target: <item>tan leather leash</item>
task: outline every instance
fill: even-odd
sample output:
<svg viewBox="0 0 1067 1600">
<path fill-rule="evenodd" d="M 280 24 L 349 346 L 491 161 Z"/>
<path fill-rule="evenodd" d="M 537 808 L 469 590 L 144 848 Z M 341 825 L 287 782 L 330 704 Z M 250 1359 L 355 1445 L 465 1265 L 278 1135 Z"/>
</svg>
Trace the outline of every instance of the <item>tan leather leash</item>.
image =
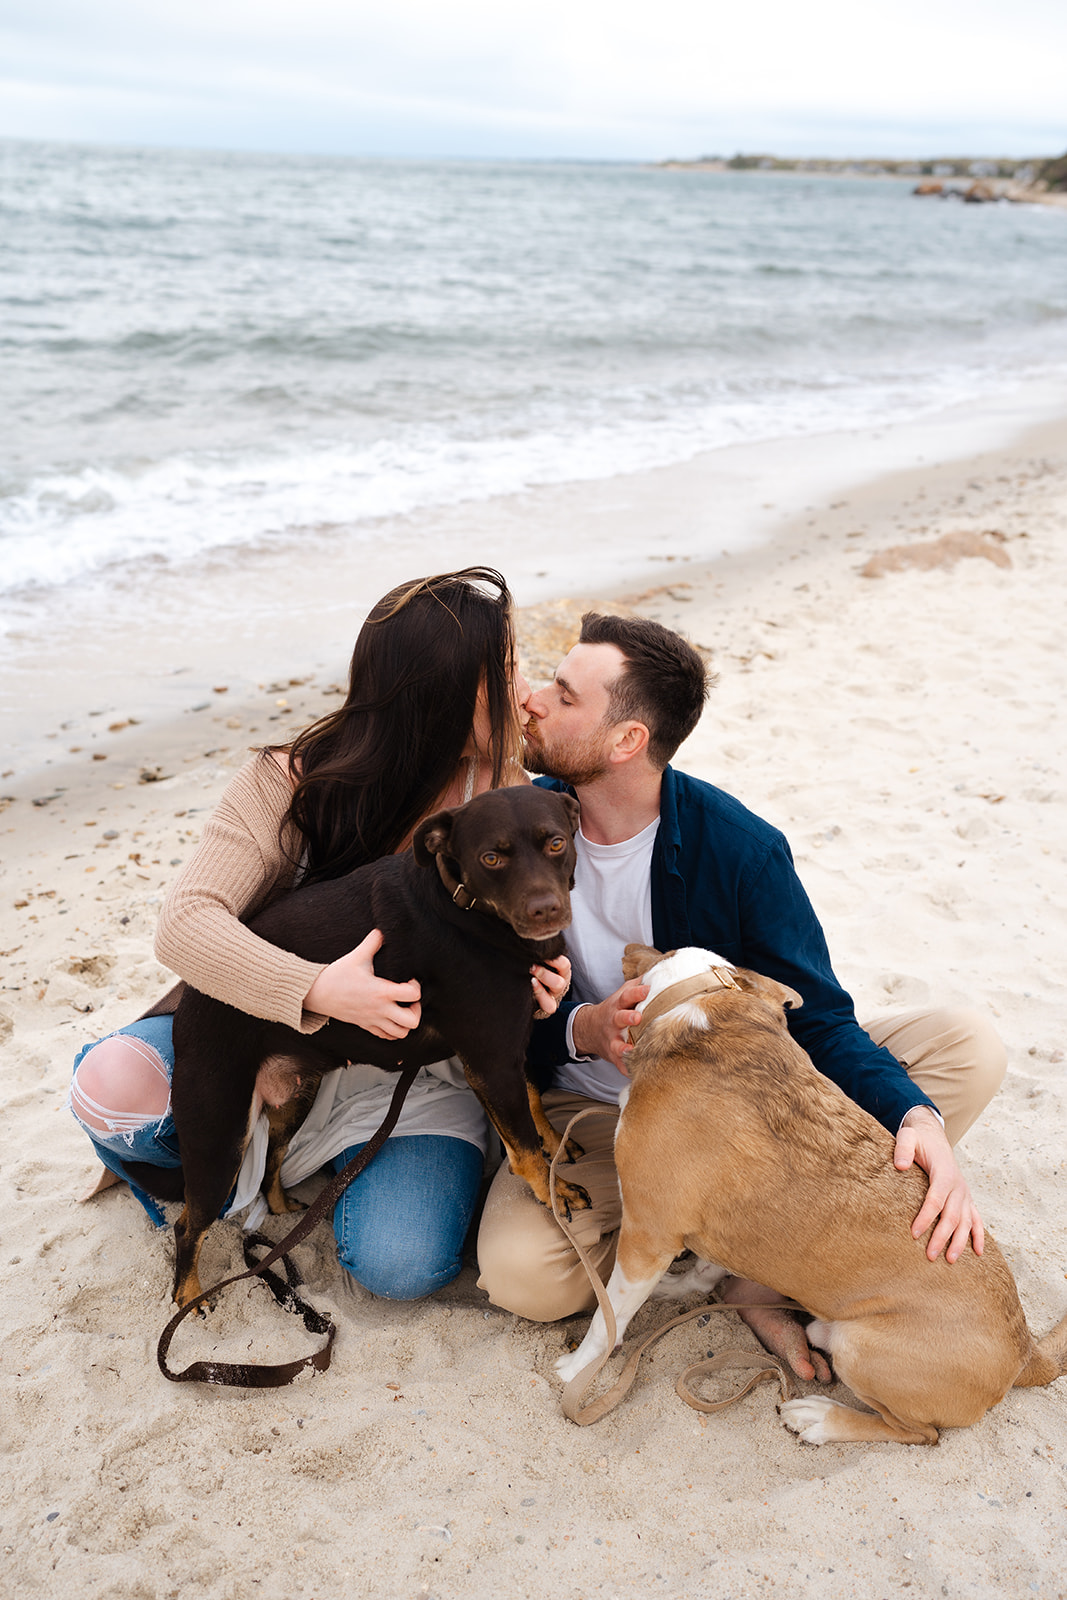
<svg viewBox="0 0 1067 1600">
<path fill-rule="evenodd" d="M 594 1424 L 616 1407 L 632 1387 L 642 1355 L 668 1331 L 697 1317 L 712 1312 L 727 1312 L 758 1307 L 711 1302 L 671 1318 L 636 1346 L 614 1386 L 583 1408 L 580 1402 L 614 1352 L 617 1330 L 616 1317 L 599 1274 L 560 1212 L 556 1191 L 557 1165 L 574 1126 L 588 1116 L 615 1113 L 616 1107 L 589 1107 L 571 1117 L 549 1171 L 550 1195 L 554 1217 L 578 1256 L 588 1276 L 608 1328 L 607 1350 L 566 1383 L 560 1401 L 565 1415 L 580 1427 Z M 793 1398 L 797 1391 L 787 1365 L 774 1355 L 732 1349 L 688 1367 L 676 1380 L 676 1392 L 689 1406 L 706 1413 L 717 1412 L 735 1404 L 761 1382 L 778 1381 L 782 1400 Z M 723 1401 L 709 1402 L 692 1393 L 691 1383 L 725 1368 L 755 1369 L 747 1384 Z M 786 1301 L 759 1309 L 802 1309 L 795 1302 Z"/>
<path fill-rule="evenodd" d="M 326 1315 L 313 1309 L 295 1292 L 303 1280 L 286 1253 L 305 1238 L 330 1211 L 347 1188 L 377 1154 L 395 1127 L 405 1098 L 419 1069 L 411 1066 L 400 1075 L 385 1118 L 366 1145 L 331 1180 L 288 1234 L 274 1247 L 260 1233 L 247 1236 L 243 1254 L 249 1270 L 220 1281 L 189 1302 L 174 1315 L 159 1338 L 157 1361 L 165 1377 L 174 1382 L 202 1382 L 219 1385 L 262 1388 L 289 1385 L 305 1367 L 324 1372 L 330 1364 L 337 1325 Z M 249 1278 L 260 1278 L 284 1308 L 301 1316 L 309 1332 L 327 1335 L 324 1345 L 307 1357 L 272 1365 L 197 1360 L 181 1371 L 170 1370 L 166 1360 L 172 1338 L 180 1323 L 206 1300 L 231 1285 Z M 281 1258 L 287 1281 L 266 1270 Z M 267 1244 L 269 1253 L 257 1262 L 252 1250 Z"/>
</svg>

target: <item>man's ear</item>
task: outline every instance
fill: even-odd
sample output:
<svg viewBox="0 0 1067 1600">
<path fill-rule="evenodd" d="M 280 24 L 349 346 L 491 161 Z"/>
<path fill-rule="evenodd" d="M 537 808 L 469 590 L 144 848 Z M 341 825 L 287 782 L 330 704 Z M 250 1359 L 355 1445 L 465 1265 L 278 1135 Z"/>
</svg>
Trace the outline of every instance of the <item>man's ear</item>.
<svg viewBox="0 0 1067 1600">
<path fill-rule="evenodd" d="M 649 741 L 648 728 L 640 722 L 632 721 L 620 725 L 613 735 L 609 760 L 619 763 L 631 760 L 647 749 Z"/>
<path fill-rule="evenodd" d="M 414 834 L 412 844 L 415 860 L 421 866 L 428 866 L 434 864 L 436 857 L 447 850 L 451 837 L 454 809 L 446 809 L 432 815 L 417 827 Z"/>
</svg>

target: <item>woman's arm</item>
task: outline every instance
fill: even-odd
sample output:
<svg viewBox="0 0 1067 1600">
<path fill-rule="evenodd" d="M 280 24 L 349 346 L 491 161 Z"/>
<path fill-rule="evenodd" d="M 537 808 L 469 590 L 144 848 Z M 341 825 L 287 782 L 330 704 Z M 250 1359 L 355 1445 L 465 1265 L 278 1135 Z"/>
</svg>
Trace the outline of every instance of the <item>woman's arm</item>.
<svg viewBox="0 0 1067 1600">
<path fill-rule="evenodd" d="M 287 775 L 268 753 L 254 756 L 233 778 L 205 827 L 199 846 L 168 893 L 161 912 L 155 946 L 157 958 L 193 986 L 252 1015 L 283 1022 L 306 1033 L 317 1029 L 327 1018 L 306 1009 L 303 1002 L 324 968 L 280 949 L 250 932 L 240 919 L 260 908 L 276 892 L 292 886 L 301 839 L 292 828 L 280 842 L 279 830 L 292 794 Z"/>
</svg>

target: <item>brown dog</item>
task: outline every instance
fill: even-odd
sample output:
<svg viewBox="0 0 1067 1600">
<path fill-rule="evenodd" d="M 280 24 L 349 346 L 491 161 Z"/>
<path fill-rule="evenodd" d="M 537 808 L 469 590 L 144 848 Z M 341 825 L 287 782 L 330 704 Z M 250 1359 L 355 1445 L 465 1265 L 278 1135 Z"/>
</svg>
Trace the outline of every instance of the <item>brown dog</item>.
<svg viewBox="0 0 1067 1600">
<path fill-rule="evenodd" d="M 877 1415 L 820 1396 L 789 1401 L 780 1408 L 784 1423 L 809 1443 L 876 1440 L 935 1444 L 939 1428 L 971 1425 L 1014 1386 L 1044 1385 L 1067 1372 L 1067 1316 L 1038 1344 L 1027 1328 L 1009 1267 L 988 1234 L 981 1258 L 968 1249 L 954 1265 L 926 1259 L 926 1243 L 909 1232 L 928 1186 L 925 1172 L 893 1168 L 893 1137 L 815 1068 L 787 1031 L 783 1007 L 802 1001 L 782 985 L 729 965 L 707 951 L 660 952 L 628 945 L 623 973 L 651 984 L 638 1041 L 629 1059 L 631 1082 L 615 1141 L 624 1217 L 608 1293 L 618 1321 L 618 1337 L 684 1248 L 705 1259 L 669 1292 L 708 1287 L 728 1272 L 769 1286 L 814 1313 L 807 1337 L 831 1355 L 839 1378 Z M 580 1349 L 557 1365 L 568 1381 L 606 1350 L 606 1326 L 599 1310 Z"/>
<path fill-rule="evenodd" d="M 341 878 L 298 889 L 258 914 L 248 924 L 254 933 L 313 962 L 329 963 L 356 946 L 375 927 L 385 935 L 374 969 L 394 982 L 416 977 L 421 984 L 421 1022 L 400 1041 L 383 1040 L 356 1026 L 332 1020 L 312 1035 L 250 1016 L 192 989 L 185 989 L 175 1014 L 172 1104 L 183 1167 L 169 1170 L 128 1162 L 131 1176 L 158 1197 L 186 1201 L 176 1227 L 175 1300 L 182 1306 L 201 1292 L 196 1266 L 202 1239 L 227 1202 L 258 1110 L 256 1076 L 265 1068 L 275 1086 L 290 1084 L 293 1098 L 270 1116 L 272 1136 L 264 1187 L 272 1211 L 292 1209 L 276 1177 L 286 1147 L 324 1073 L 353 1060 L 395 1072 L 459 1054 L 469 1081 L 504 1143 L 513 1171 L 526 1179 L 541 1203 L 549 1204 L 547 1163 L 560 1143 L 525 1072 L 525 1056 L 533 1019 L 530 965 L 563 954 L 562 930 L 569 925 L 578 807 L 572 798 L 531 785 L 490 792 L 425 820 L 416 831 L 412 853 L 382 859 Z M 586 1191 L 568 1183 L 563 1196 L 568 1210 L 589 1207 Z"/>
</svg>

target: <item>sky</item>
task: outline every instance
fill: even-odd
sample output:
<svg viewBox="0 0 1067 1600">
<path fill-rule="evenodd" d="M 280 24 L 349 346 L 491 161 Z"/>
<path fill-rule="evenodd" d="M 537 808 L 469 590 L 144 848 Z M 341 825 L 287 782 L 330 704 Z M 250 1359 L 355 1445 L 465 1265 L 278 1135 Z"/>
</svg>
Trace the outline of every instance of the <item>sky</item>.
<svg viewBox="0 0 1067 1600">
<path fill-rule="evenodd" d="M 887 156 L 1060 154 L 1067 148 L 1067 4 L 1058 0 L 762 0 L 757 6 L 709 0 L 304 0 L 0 0 L 0 137 L 255 150 L 416 157 L 646 159 L 772 151 L 782 155 Z"/>
</svg>

